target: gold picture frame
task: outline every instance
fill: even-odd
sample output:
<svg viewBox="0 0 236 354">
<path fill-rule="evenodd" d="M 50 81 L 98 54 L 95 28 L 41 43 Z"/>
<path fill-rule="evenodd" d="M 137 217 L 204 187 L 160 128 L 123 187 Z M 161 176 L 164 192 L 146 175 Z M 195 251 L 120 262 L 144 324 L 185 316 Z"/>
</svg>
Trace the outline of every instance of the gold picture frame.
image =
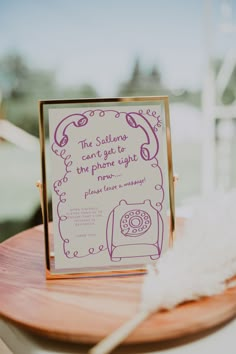
<svg viewBox="0 0 236 354">
<path fill-rule="evenodd" d="M 168 96 L 144 96 L 140 97 L 126 97 L 104 98 L 98 98 L 53 100 L 39 100 L 39 121 L 40 143 L 41 167 L 41 176 L 42 180 L 37 184 L 40 189 L 41 205 L 44 228 L 45 251 L 46 271 L 46 279 L 56 279 L 77 277 L 100 276 L 108 276 L 120 274 L 133 274 L 145 272 L 146 270 L 145 266 L 134 269 L 124 269 L 120 270 L 115 269 L 111 269 L 95 271 L 77 271 L 74 268 L 72 272 L 67 270 L 55 270 L 53 243 L 50 236 L 49 227 L 48 189 L 47 171 L 46 162 L 46 125 L 49 124 L 48 110 L 52 108 L 91 107 L 98 107 L 105 106 L 110 107 L 116 105 L 124 106 L 129 105 L 137 106 L 138 105 L 152 105 L 159 104 L 162 106 L 165 123 L 165 138 L 166 152 L 165 150 L 167 171 L 169 215 L 168 219 L 169 241 L 169 246 L 172 246 L 174 238 L 175 224 L 175 199 L 174 186 L 173 165 L 172 156 L 171 133 L 170 124 L 169 101 Z"/>
</svg>

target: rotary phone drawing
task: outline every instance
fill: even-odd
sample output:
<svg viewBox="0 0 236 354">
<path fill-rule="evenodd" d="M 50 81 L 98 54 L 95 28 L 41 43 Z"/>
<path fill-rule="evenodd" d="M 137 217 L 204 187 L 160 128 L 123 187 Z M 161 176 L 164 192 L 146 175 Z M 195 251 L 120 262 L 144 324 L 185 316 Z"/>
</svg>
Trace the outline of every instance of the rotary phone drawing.
<svg viewBox="0 0 236 354">
<path fill-rule="evenodd" d="M 163 236 L 163 222 L 160 214 L 151 204 L 151 200 L 146 200 L 142 203 L 132 204 L 128 204 L 125 200 L 121 200 L 118 205 L 113 209 L 109 215 L 107 222 L 106 232 L 107 246 L 111 261 L 117 262 L 124 258 L 145 257 L 149 257 L 153 260 L 160 258 Z"/>
<path fill-rule="evenodd" d="M 126 120 L 130 127 L 135 128 L 141 128 L 145 134 L 147 139 L 147 142 L 143 143 L 140 148 L 140 154 L 143 159 L 147 161 L 152 159 L 155 158 L 158 152 L 159 148 L 159 144 L 158 139 L 150 123 L 142 114 L 134 112 L 130 112 L 132 113 L 127 113 L 126 118 Z"/>
</svg>

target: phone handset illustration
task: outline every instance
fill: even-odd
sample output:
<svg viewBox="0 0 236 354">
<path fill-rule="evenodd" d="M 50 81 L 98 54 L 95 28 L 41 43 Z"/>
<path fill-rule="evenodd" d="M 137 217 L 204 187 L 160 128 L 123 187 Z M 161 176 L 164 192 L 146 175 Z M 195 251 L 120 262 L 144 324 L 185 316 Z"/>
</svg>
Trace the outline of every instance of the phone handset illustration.
<svg viewBox="0 0 236 354">
<path fill-rule="evenodd" d="M 145 134 L 147 139 L 147 141 L 141 145 L 140 150 L 140 154 L 143 159 L 147 161 L 152 159 L 155 158 L 158 152 L 159 148 L 159 142 L 153 128 L 150 123 L 142 114 L 134 112 L 131 112 L 126 114 L 126 120 L 130 127 L 135 128 L 141 128 Z"/>
<path fill-rule="evenodd" d="M 85 115 L 81 114 L 72 114 L 62 119 L 62 120 L 58 125 L 56 129 L 55 128 L 54 139 L 55 141 L 58 146 L 63 147 L 67 144 L 69 139 L 67 133 L 66 135 L 66 130 L 68 127 L 68 126 L 73 124 L 76 127 L 82 127 L 87 124 L 88 120 L 88 119 Z"/>
</svg>

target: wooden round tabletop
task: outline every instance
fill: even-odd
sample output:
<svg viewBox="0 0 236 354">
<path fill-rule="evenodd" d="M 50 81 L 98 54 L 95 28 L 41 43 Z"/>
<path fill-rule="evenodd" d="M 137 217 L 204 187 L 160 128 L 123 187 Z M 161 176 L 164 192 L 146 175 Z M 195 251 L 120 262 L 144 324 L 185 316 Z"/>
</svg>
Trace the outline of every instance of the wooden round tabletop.
<svg viewBox="0 0 236 354">
<path fill-rule="evenodd" d="M 44 264 L 44 239 L 42 226 L 38 226 L 17 235 L 0 244 L 0 315 L 5 318 L 38 334 L 53 338 L 75 342 L 88 343 L 95 343 L 109 334 L 137 313 L 143 275 L 122 277 L 50 280 L 46 280 Z M 236 315 L 236 288 L 232 288 L 223 294 L 195 302 L 186 303 L 173 310 L 156 313 L 144 322 L 126 339 L 125 343 L 143 343 L 178 338 L 212 328 L 230 319 Z"/>
</svg>

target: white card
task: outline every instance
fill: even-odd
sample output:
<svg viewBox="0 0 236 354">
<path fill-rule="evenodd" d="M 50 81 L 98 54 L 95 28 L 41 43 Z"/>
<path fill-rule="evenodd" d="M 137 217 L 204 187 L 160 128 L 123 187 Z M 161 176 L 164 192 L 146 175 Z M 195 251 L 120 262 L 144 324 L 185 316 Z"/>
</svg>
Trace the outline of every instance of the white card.
<svg viewBox="0 0 236 354">
<path fill-rule="evenodd" d="M 166 178 L 166 163 L 164 159 L 164 151 L 166 150 L 163 125 L 165 119 L 159 104 L 147 106 L 129 106 L 61 108 L 49 108 L 50 152 L 52 167 L 52 189 L 55 265 L 55 270 L 76 270 L 76 272 L 130 269 L 139 267 L 156 261 L 167 248 L 169 234 L 166 220 L 168 196 L 168 182 Z"/>
</svg>

